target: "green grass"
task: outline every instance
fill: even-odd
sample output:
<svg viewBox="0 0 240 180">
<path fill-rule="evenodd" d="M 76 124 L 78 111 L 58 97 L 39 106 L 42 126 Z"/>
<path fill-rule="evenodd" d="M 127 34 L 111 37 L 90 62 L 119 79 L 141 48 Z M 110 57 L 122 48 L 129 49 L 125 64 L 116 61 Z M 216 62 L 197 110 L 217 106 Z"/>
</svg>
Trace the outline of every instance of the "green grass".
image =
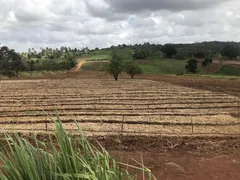
<svg viewBox="0 0 240 180">
<path fill-rule="evenodd" d="M 135 60 L 136 63 L 142 68 L 143 72 L 143 73 L 158 74 L 180 74 L 184 72 L 185 70 L 185 66 L 187 62 L 185 60 L 165 59 L 157 59 L 153 60 Z M 93 62 L 85 63 L 82 68 L 83 70 L 96 71 L 101 71 L 105 70 L 103 69 L 104 65 L 108 62 L 101 61 L 103 62 L 94 62 L 94 57 L 95 58 L 94 56 L 90 57 L 88 58 L 93 60 L 89 60 Z M 100 61 L 102 57 L 107 57 L 107 55 L 100 55 L 102 56 L 97 56 L 96 55 L 96 60 Z M 124 60 L 129 60 L 129 54 L 126 54 Z"/>
<path fill-rule="evenodd" d="M 220 69 L 217 74 L 221 75 L 236 76 L 240 76 L 240 66 L 238 65 L 239 66 L 229 65 L 223 65 Z"/>
<path fill-rule="evenodd" d="M 87 71 L 104 71 L 105 69 L 105 65 L 109 62 L 102 61 L 104 62 L 96 62 L 92 61 L 90 62 L 84 63 L 81 69 Z"/>
<path fill-rule="evenodd" d="M 95 61 L 106 60 L 110 60 L 111 59 L 111 55 L 105 54 L 101 55 L 94 55 L 86 58 L 88 62 L 89 61 Z"/>
<path fill-rule="evenodd" d="M 143 72 L 144 73 L 159 74 L 160 72 L 158 71 L 160 71 L 158 67 L 154 66 L 149 64 L 150 65 L 146 64 L 148 65 L 140 65 L 141 68 Z"/>
<path fill-rule="evenodd" d="M 128 60 L 132 59 L 132 49 L 128 47 L 124 47 L 126 48 L 121 48 L 116 50 L 116 53 L 124 60 Z"/>
<path fill-rule="evenodd" d="M 229 79 L 234 78 L 238 78 L 239 75 L 240 77 L 240 66 L 236 67 L 233 65 L 223 65 L 223 67 L 216 73 L 203 72 L 200 68 L 198 74 L 186 74 L 185 66 L 186 66 L 188 59 L 186 60 L 168 59 L 162 59 L 157 57 L 153 57 L 153 59 L 141 60 L 134 60 L 140 65 L 141 69 L 142 67 L 143 73 L 154 74 L 174 74 L 179 75 L 184 73 L 184 74 L 192 76 L 210 77 L 214 77 L 219 78 L 224 77 Z M 101 51 L 94 51 L 89 54 L 87 58 L 87 61 L 91 61 L 110 60 L 111 58 L 112 50 L 103 50 Z M 121 56 L 123 60 L 128 60 L 132 59 L 132 52 L 131 48 L 126 47 L 124 48 L 118 48 L 116 51 L 117 54 Z M 102 71 L 104 70 L 102 64 L 103 63 L 97 62 L 96 63 L 86 64 L 83 67 L 84 70 L 98 71 Z M 226 77 L 229 76 L 231 77 Z"/>
<path fill-rule="evenodd" d="M 112 51 L 114 50 L 119 56 L 125 60 L 128 60 L 132 58 L 132 52 L 131 48 L 127 47 L 123 48 L 121 48 L 104 50 L 96 50 L 91 52 L 87 55 L 84 57 L 88 60 L 110 60 L 112 55 Z"/>
<path fill-rule="evenodd" d="M 128 168 L 132 168 L 141 172 L 143 175 L 142 179 L 155 179 L 152 175 L 150 170 L 145 167 L 139 162 L 140 167 L 136 167 L 118 162 L 112 158 L 104 148 L 100 146 L 100 150 L 91 144 L 86 138 L 78 125 L 78 132 L 81 136 L 81 139 L 75 139 L 66 132 L 60 120 L 55 123 L 56 129 L 54 135 L 56 139 L 54 142 L 50 135 L 49 136 L 50 142 L 46 144 L 40 141 L 35 137 L 31 140 L 32 144 L 26 139 L 21 137 L 17 134 L 10 135 L 6 134 L 5 138 L 1 139 L 0 160 L 2 164 L 0 167 L 0 180 L 128 180 L 135 179 L 128 173 Z"/>
<path fill-rule="evenodd" d="M 184 60 L 166 59 L 156 59 L 151 61 L 149 60 L 141 60 L 139 64 L 141 65 L 139 66 L 143 69 L 143 73 L 160 74 L 180 74 L 184 72 L 185 70 L 186 61 Z M 137 60 L 136 61 L 137 63 Z"/>
</svg>

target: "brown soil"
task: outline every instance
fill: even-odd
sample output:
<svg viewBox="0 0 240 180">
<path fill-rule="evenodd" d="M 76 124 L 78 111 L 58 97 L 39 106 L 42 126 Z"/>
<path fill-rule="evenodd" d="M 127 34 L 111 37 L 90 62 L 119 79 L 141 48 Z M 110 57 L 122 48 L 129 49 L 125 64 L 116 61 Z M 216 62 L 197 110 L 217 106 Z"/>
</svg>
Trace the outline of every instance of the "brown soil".
<svg viewBox="0 0 240 180">
<path fill-rule="evenodd" d="M 207 90 L 215 92 L 219 92 L 233 95 L 238 96 L 240 97 L 240 78 L 225 79 L 215 78 L 200 77 L 188 76 L 166 75 L 159 75 L 145 74 L 140 76 L 136 76 L 136 79 L 146 79 L 150 80 L 161 81 L 169 83 L 176 85 L 198 89 Z M 80 71 L 78 72 L 70 72 L 62 74 L 56 75 L 52 75 L 41 77 L 32 77 L 22 78 L 25 79 L 64 79 L 68 78 L 81 79 L 112 79 L 112 77 L 111 76 L 104 72 L 88 71 Z M 121 74 L 119 78 L 122 79 L 129 79 L 129 76 L 125 74 Z"/>
<path fill-rule="evenodd" d="M 144 166 L 150 169 L 155 177 L 160 180 L 240 180 L 240 137 L 214 137 L 210 138 L 204 137 L 165 137 L 161 136 L 157 137 L 135 136 L 103 136 L 89 139 L 93 144 L 97 145 L 95 138 L 107 149 L 111 156 L 115 158 L 118 161 L 122 161 L 138 167 L 141 166 L 133 161 L 143 162 Z M 130 173 L 139 180 L 142 180 L 142 174 L 130 168 L 129 169 Z M 48 136 L 44 137 L 38 134 L 38 139 L 48 141 Z"/>
<path fill-rule="evenodd" d="M 135 137 L 129 137 L 126 139 L 122 138 L 120 147 L 124 148 L 122 152 L 116 151 L 111 151 L 111 154 L 115 157 L 119 157 L 119 154 L 127 162 L 132 159 L 136 160 L 139 162 L 143 161 L 145 166 L 150 168 L 157 179 L 166 180 L 183 180 L 187 179 L 196 180 L 240 180 L 240 154 L 239 150 L 240 146 L 240 142 L 239 138 L 212 138 L 210 139 L 202 137 L 190 138 L 161 137 L 157 138 L 146 138 L 140 137 L 137 141 Z M 118 146 L 111 146 L 111 148 L 115 149 Z M 138 179 L 142 179 L 138 174 Z M 108 147 L 105 143 L 106 148 Z"/>
<path fill-rule="evenodd" d="M 154 176 L 159 180 L 240 180 L 240 158 L 238 157 L 221 156 L 209 157 L 204 156 L 200 157 L 195 156 L 187 153 L 182 156 L 177 156 L 165 153 L 140 152 L 123 152 L 122 155 L 125 162 L 128 162 L 128 159 L 134 159 L 141 163 L 141 156 L 143 159 L 144 165 L 150 168 Z M 141 174 L 137 173 L 136 174 L 137 179 L 143 179 Z M 118 157 L 119 152 L 110 152 L 115 156 L 113 157 Z"/>
<path fill-rule="evenodd" d="M 173 84 L 197 89 L 208 90 L 215 92 L 219 92 L 233 95 L 238 96 L 240 96 L 240 78 L 225 79 L 215 78 L 200 77 L 188 76 L 166 75 L 159 75 L 145 74 L 140 76 L 136 76 L 136 79 L 145 79 L 159 81 L 167 82 Z M 87 71 L 80 71 L 78 72 L 70 72 L 63 74 L 56 75 L 52 75 L 41 77 L 33 77 L 23 78 L 26 79 L 64 79 L 68 78 L 81 79 L 112 79 L 112 77 L 106 73 L 105 72 Z M 125 74 L 121 74 L 119 79 L 130 79 L 128 78 L 130 77 Z"/>
<path fill-rule="evenodd" d="M 240 97 L 240 79 L 234 79 L 236 78 L 230 79 L 208 78 L 204 77 L 181 76 L 173 75 L 144 75 L 142 76 L 137 77 L 140 78 L 153 80 L 167 82 L 176 85 L 198 89 L 207 90 L 215 92 L 219 92 L 234 95 Z"/>
<path fill-rule="evenodd" d="M 141 155 L 143 158 L 144 165 L 150 168 L 157 179 L 165 180 L 178 180 L 182 179 L 201 180 L 240 180 L 240 141 L 239 137 L 169 137 L 157 136 L 153 137 L 143 136 L 103 136 L 96 139 L 115 157 L 118 157 L 118 153 L 122 153 L 124 161 L 131 157 L 141 162 Z M 144 79 L 167 82 L 176 85 L 215 92 L 217 94 L 222 95 L 221 93 L 234 95 L 240 97 L 240 79 L 221 79 L 197 77 L 161 75 L 143 75 L 135 78 L 139 79 Z M 113 77 L 101 72 L 86 72 L 80 71 L 65 74 L 45 77 L 33 78 L 35 79 L 109 79 Z M 130 78 L 123 74 L 120 79 Z M 141 179 L 139 175 L 137 179 Z"/>
</svg>

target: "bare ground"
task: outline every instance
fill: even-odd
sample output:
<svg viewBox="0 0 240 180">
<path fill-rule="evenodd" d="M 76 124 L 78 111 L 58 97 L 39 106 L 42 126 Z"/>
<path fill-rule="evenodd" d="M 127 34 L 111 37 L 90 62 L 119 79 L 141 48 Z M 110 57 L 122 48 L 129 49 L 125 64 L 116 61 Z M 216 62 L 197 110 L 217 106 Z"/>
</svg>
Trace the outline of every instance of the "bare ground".
<svg viewBox="0 0 240 180">
<path fill-rule="evenodd" d="M 182 179 L 201 180 L 240 180 L 240 141 L 239 137 L 168 137 L 158 136 L 154 137 L 142 136 L 102 136 L 95 138 L 115 157 L 119 157 L 119 153 L 122 154 L 123 159 L 125 160 L 133 158 L 141 162 L 141 155 L 143 158 L 144 164 L 151 169 L 157 179 L 166 180 L 178 180 Z M 240 79 L 222 79 L 180 76 L 142 75 L 136 78 L 139 79 L 146 79 L 166 82 L 177 85 L 216 92 L 234 95 L 240 97 Z M 64 79 L 68 78 L 87 79 L 109 79 L 111 77 L 101 72 L 75 72 L 60 75 L 45 77 L 43 79 Z M 130 78 L 125 75 L 123 75 L 119 78 Z M 37 77 L 37 79 L 42 79 L 43 77 Z M 137 179 L 141 179 L 139 175 Z"/>
<path fill-rule="evenodd" d="M 208 90 L 215 92 L 219 92 L 234 95 L 240 97 L 240 78 L 225 79 L 221 78 L 214 78 L 200 77 L 188 76 L 166 75 L 159 75 L 145 74 L 140 76 L 136 76 L 136 79 L 145 79 L 159 81 L 167 82 L 173 84 L 197 89 Z M 112 77 L 108 75 L 108 74 L 104 72 L 88 71 L 82 71 L 78 72 L 70 72 L 62 74 L 36 77 L 32 77 L 24 78 L 25 79 L 64 79 L 68 78 L 81 79 L 112 79 Z M 130 79 L 128 78 L 130 77 L 125 74 L 121 74 L 119 79 Z"/>
</svg>

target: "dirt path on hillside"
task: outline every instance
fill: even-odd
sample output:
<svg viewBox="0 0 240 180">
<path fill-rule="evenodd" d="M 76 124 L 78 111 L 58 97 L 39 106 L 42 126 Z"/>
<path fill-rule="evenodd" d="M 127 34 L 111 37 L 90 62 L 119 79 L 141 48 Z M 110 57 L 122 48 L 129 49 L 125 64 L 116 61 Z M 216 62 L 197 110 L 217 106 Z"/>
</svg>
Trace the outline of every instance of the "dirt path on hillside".
<svg viewBox="0 0 240 180">
<path fill-rule="evenodd" d="M 74 72 L 75 72 L 79 71 L 84 63 L 86 63 L 86 59 L 79 59 L 75 69 Z"/>
</svg>

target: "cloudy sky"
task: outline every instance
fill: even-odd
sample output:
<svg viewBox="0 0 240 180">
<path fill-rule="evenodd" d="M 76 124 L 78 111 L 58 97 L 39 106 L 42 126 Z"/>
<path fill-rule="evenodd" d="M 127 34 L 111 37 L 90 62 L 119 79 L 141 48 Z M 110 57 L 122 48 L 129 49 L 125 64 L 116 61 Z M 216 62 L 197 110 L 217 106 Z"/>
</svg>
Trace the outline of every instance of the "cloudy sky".
<svg viewBox="0 0 240 180">
<path fill-rule="evenodd" d="M 93 48 L 98 47 L 105 47 L 120 44 L 131 44 L 148 42 L 161 44 L 168 43 L 193 42 L 217 40 L 228 41 L 240 41 L 240 0 L 0 0 L 0 43 L 16 49 L 18 51 L 25 51 L 31 47 L 37 48 L 44 47 L 54 47 L 67 46 L 80 48 L 85 47 Z"/>
</svg>

